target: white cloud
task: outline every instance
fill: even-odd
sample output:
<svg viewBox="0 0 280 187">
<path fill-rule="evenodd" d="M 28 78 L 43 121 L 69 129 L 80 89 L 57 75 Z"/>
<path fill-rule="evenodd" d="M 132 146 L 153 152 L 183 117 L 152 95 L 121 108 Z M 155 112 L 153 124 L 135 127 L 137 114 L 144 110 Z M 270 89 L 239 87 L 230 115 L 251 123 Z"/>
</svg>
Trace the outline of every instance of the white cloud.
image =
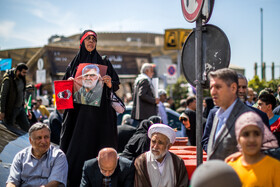
<svg viewBox="0 0 280 187">
<path fill-rule="evenodd" d="M 16 24 L 14 23 L 16 22 L 10 21 L 0 21 L 0 26 L 1 24 L 0 31 L 0 36 L 7 39 L 11 37 L 12 35 L 13 30 Z"/>
</svg>

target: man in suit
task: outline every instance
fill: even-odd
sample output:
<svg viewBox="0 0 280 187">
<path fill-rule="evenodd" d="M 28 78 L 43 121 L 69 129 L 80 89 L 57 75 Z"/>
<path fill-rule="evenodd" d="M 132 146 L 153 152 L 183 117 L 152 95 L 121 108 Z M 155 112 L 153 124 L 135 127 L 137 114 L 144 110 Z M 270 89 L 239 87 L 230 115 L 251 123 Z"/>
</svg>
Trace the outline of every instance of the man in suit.
<svg viewBox="0 0 280 187">
<path fill-rule="evenodd" d="M 132 119 L 134 119 L 138 121 L 139 125 L 141 121 L 145 119 L 148 119 L 150 116 L 157 115 L 157 105 L 159 102 L 159 98 L 156 98 L 154 91 L 154 88 L 152 84 L 152 80 L 151 80 L 154 74 L 154 64 L 144 63 L 141 68 L 140 73 L 136 79 L 134 85 L 133 101 L 133 105 L 131 115 Z"/>
<path fill-rule="evenodd" d="M 269 120 L 266 114 L 260 110 L 247 104 L 246 102 L 248 90 L 248 83 L 247 78 L 243 75 L 238 73 L 238 96 L 241 101 L 251 109 L 257 113 L 262 119 L 265 125 L 269 128 Z M 207 152 L 207 149 L 209 137 L 211 131 L 214 118 L 216 113 L 218 109 L 218 107 L 214 107 L 209 113 L 202 138 L 202 145 L 203 149 Z"/>
<path fill-rule="evenodd" d="M 134 185 L 134 177 L 135 169 L 132 161 L 122 157 L 118 157 L 116 150 L 112 148 L 104 148 L 99 151 L 98 157 L 87 161 L 85 161 L 80 187 L 93 187 L 97 186 L 114 187 L 122 186 L 123 187 L 130 187 Z"/>
<path fill-rule="evenodd" d="M 123 115 L 123 116 L 121 125 L 119 125 L 117 126 L 118 134 L 118 147 L 117 152 L 119 153 L 123 152 L 124 149 L 129 140 L 133 135 L 136 131 L 136 128 L 132 126 L 133 122 L 133 121 L 130 114 L 127 114 Z"/>
<path fill-rule="evenodd" d="M 55 144 L 59 145 L 61 129 L 62 125 L 64 109 L 60 110 L 56 110 L 50 114 L 49 119 L 49 126 L 51 130 L 51 142 L 55 143 Z"/>
<path fill-rule="evenodd" d="M 219 159 L 223 160 L 229 155 L 238 151 L 237 147 L 237 143 L 235 135 L 235 122 L 238 117 L 243 113 L 252 110 L 242 102 L 238 97 L 238 77 L 236 71 L 225 68 L 209 73 L 210 85 L 210 93 L 213 99 L 215 105 L 220 107 L 217 111 L 214 118 L 212 127 L 209 138 L 207 149 L 208 160 L 211 159 Z"/>
</svg>

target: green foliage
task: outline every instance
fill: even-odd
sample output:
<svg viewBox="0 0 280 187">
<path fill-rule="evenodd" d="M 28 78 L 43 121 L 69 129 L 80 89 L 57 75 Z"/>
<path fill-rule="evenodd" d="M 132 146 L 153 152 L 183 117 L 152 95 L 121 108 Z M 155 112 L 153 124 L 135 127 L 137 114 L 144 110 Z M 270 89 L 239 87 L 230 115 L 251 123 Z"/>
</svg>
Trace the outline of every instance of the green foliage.
<svg viewBox="0 0 280 187">
<path fill-rule="evenodd" d="M 186 99 L 187 97 L 188 90 L 187 87 L 187 83 L 188 83 L 184 76 L 181 75 L 178 79 L 176 83 L 172 85 L 168 85 L 167 88 L 167 92 L 169 97 L 170 95 L 170 90 L 172 90 L 172 97 L 173 97 L 175 104 L 175 106 L 177 109 L 180 105 L 180 100 L 182 99 Z"/>
<path fill-rule="evenodd" d="M 275 93 L 277 89 L 277 85 L 280 84 L 280 79 L 273 80 L 267 81 L 269 82 L 262 80 L 260 80 L 258 76 L 254 76 L 254 78 L 248 82 L 248 87 L 254 88 L 252 89 L 258 93 L 265 88 L 269 88 L 273 89 L 273 90 Z"/>
</svg>

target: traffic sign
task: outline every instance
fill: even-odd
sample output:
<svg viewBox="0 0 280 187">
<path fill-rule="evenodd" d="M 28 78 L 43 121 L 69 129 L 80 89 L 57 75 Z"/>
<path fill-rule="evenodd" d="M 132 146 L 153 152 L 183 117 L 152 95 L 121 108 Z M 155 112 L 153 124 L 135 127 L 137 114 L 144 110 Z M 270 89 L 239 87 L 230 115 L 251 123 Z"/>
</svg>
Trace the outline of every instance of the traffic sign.
<svg viewBox="0 0 280 187">
<path fill-rule="evenodd" d="M 196 21 L 200 14 L 204 1 L 205 0 L 181 0 L 182 11 L 184 16 L 187 21 L 191 23 L 195 21 Z"/>
<path fill-rule="evenodd" d="M 178 50 L 182 49 L 182 47 L 185 41 L 188 36 L 192 31 L 192 29 L 167 29 L 165 30 L 165 34 L 164 49 L 167 50 Z"/>
<path fill-rule="evenodd" d="M 38 70 L 42 70 L 44 65 L 44 62 L 42 58 L 40 58 L 39 60 L 38 58 L 37 64 Z"/>
<path fill-rule="evenodd" d="M 202 39 L 203 37 L 202 46 L 202 80 L 206 82 L 202 86 L 206 89 L 209 85 L 209 81 L 207 78 L 207 76 L 210 71 L 214 71 L 218 69 L 224 68 L 229 66 L 230 58 L 230 45 L 227 37 L 221 29 L 214 25 L 207 24 L 203 26 Z M 182 66 L 183 72 L 187 80 L 192 86 L 196 86 L 197 75 L 195 65 L 195 32 L 192 32 L 187 39 L 183 47 L 182 52 Z"/>
<path fill-rule="evenodd" d="M 167 65 L 167 75 L 166 73 L 167 77 L 166 75 L 167 80 L 167 84 L 175 84 L 177 81 L 177 65 L 173 64 L 171 65 Z"/>
<path fill-rule="evenodd" d="M 37 84 L 42 83 L 46 83 L 46 70 L 44 69 L 42 70 L 37 70 L 36 73 L 36 82 Z"/>
</svg>

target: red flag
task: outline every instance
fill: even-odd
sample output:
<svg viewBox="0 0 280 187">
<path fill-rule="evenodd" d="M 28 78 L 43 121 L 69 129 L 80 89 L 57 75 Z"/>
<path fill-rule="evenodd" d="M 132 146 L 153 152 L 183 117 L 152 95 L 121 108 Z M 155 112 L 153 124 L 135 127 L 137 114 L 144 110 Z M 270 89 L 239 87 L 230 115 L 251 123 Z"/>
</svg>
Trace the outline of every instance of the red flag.
<svg viewBox="0 0 280 187">
<path fill-rule="evenodd" d="M 61 80 L 57 81 L 54 81 L 55 93 L 56 106 L 58 110 L 63 109 L 72 109 L 74 108 L 73 103 L 73 80 Z"/>
</svg>

